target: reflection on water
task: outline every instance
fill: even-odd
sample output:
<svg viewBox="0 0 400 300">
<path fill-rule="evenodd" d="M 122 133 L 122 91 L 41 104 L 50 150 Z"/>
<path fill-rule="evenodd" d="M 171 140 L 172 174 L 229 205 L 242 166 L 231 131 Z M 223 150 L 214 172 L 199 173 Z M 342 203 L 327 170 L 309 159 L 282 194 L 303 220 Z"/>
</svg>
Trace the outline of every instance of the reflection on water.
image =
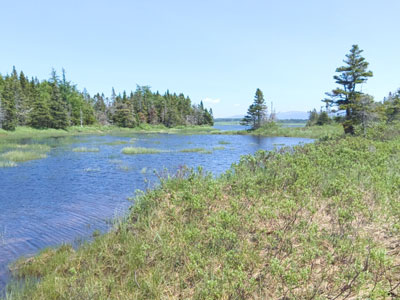
<svg viewBox="0 0 400 300">
<path fill-rule="evenodd" d="M 41 141 L 53 147 L 47 158 L 23 163 L 16 167 L 0 169 L 0 289 L 3 288 L 9 277 L 7 265 L 20 256 L 32 255 L 44 247 L 53 246 L 63 243 L 72 243 L 88 239 L 95 230 L 106 231 L 110 225 L 109 220 L 125 213 L 131 204 L 127 199 L 138 189 L 144 189 L 158 181 L 154 170 L 161 172 L 166 168 L 172 173 L 185 164 L 190 167 L 202 166 L 206 170 L 218 175 L 228 169 L 233 162 L 237 162 L 241 155 L 251 154 L 260 149 L 268 150 L 285 145 L 290 146 L 313 141 L 309 139 L 275 137 L 271 138 L 234 135 L 204 135 L 136 134 L 129 136 L 89 136 L 45 139 Z M 156 148 L 164 151 L 158 154 L 125 155 L 120 152 L 125 146 Z M 212 154 L 178 151 L 190 148 L 201 148 L 212 151 Z M 99 148 L 99 152 L 75 152 L 71 150 L 76 147 Z"/>
</svg>

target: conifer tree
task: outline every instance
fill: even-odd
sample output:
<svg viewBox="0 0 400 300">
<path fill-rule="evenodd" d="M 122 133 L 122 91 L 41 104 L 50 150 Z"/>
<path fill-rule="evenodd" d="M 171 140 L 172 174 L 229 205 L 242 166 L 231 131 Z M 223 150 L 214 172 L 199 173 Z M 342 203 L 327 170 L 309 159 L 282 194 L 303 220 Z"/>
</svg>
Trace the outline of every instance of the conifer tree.
<svg viewBox="0 0 400 300">
<path fill-rule="evenodd" d="M 68 125 L 67 104 L 62 97 L 59 86 L 59 82 L 58 78 L 54 69 L 53 68 L 51 75 L 50 83 L 52 88 L 51 95 L 50 109 L 51 119 L 51 127 L 57 129 L 65 129 Z"/>
<path fill-rule="evenodd" d="M 372 71 L 367 70 L 369 64 L 361 54 L 363 52 L 358 45 L 353 45 L 349 54 L 346 55 L 346 59 L 343 61 L 346 65 L 337 68 L 336 72 L 341 74 L 334 76 L 335 82 L 342 86 L 333 90 L 331 93 L 327 93 L 330 103 L 338 108 L 338 110 L 345 110 L 346 114 L 346 119 L 343 124 L 345 132 L 346 133 L 354 134 L 354 124 L 359 121 L 355 112 L 356 98 L 363 93 L 357 90 L 357 87 L 366 82 L 368 78 L 373 76 Z"/>
<path fill-rule="evenodd" d="M 250 124 L 254 130 L 255 129 L 260 128 L 262 124 L 266 119 L 267 112 L 267 108 L 263 94 L 261 90 L 257 88 L 255 95 L 253 104 L 250 105 L 247 114 L 242 121 L 241 124 L 249 126 Z"/>
</svg>

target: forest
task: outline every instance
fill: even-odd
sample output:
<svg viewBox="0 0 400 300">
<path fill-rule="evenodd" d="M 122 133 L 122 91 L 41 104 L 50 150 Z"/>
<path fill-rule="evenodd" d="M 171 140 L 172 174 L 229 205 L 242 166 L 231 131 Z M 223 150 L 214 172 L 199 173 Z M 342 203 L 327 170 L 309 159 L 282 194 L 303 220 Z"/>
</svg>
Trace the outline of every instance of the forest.
<svg viewBox="0 0 400 300">
<path fill-rule="evenodd" d="M 135 91 L 118 93 L 113 89 L 110 97 L 97 93 L 92 97 L 85 88 L 81 92 L 76 85 L 66 79 L 65 71 L 63 69 L 61 79 L 53 68 L 49 79 L 40 81 L 35 77 L 29 78 L 22 70 L 19 74 L 14 66 L 11 74 L 0 75 L 0 128 L 13 131 L 18 126 L 29 126 L 34 128 L 43 129 L 47 128 L 64 129 L 70 126 L 99 124 L 131 128 L 146 124 L 162 124 L 168 127 L 172 127 L 180 125 L 213 125 L 213 114 L 212 109 L 206 109 L 202 102 L 197 105 L 193 104 L 190 98 L 182 94 L 171 93 L 167 90 L 163 95 L 158 92 L 152 92 L 149 86 L 137 86 Z"/>
</svg>

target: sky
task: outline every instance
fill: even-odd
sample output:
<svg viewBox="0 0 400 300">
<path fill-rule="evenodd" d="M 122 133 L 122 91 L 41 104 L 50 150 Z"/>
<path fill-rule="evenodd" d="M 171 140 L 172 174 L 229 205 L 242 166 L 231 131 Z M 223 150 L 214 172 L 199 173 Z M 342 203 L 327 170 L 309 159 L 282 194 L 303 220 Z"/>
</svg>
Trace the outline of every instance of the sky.
<svg viewBox="0 0 400 300">
<path fill-rule="evenodd" d="M 92 95 L 98 92 L 110 95 L 113 86 L 117 92 L 135 90 L 136 85 L 147 85 L 163 93 L 167 90 L 188 95 L 196 104 L 203 100 L 205 106 L 213 108 L 215 117 L 227 117 L 245 114 L 254 97 L 257 87 L 262 90 L 268 103 L 272 102 L 277 112 L 294 111 L 308 111 L 314 108 L 319 109 L 326 92 L 336 87 L 333 76 L 354 43 L 359 45 L 375 76 L 362 86 L 362 91 L 373 95 L 378 102 L 390 92 L 400 88 L 400 47 L 398 14 L 400 10 L 400 0 L 297 0 L 265 1 L 245 0 L 239 1 L 215 0 L 190 1 L 134 0 L 128 1 L 76 0 L 62 1 L 26 0 L 12 1 L 0 0 L 0 24 L 2 31 L 0 38 L 0 73 L 4 75 L 11 72 L 13 66 L 27 75 L 47 79 L 53 67 L 59 72 L 64 68 L 68 79 L 77 85 L 79 89 L 86 88 Z"/>
</svg>

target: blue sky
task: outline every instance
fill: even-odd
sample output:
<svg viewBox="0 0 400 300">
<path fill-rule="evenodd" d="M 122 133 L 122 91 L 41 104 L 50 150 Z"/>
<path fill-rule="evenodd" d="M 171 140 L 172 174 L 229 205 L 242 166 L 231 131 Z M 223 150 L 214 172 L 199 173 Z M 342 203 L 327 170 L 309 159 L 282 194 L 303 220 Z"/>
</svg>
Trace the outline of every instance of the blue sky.
<svg viewBox="0 0 400 300">
<path fill-rule="evenodd" d="M 362 88 L 380 101 L 390 91 L 400 88 L 400 47 L 398 14 L 400 10 L 400 0 L 348 0 L 324 1 L 320 0 L 242 1 L 155 1 L 149 0 L 143 1 L 84 1 L 23 1 L 2 1 L 0 17 L 2 32 L 0 39 L 0 74 L 10 73 L 13 65 L 30 76 L 36 76 L 40 79 L 48 78 L 52 67 L 60 71 L 64 66 L 68 78 L 82 88 L 86 87 L 90 93 L 103 92 L 109 96 L 112 86 L 118 91 L 135 89 L 136 84 L 152 86 L 152 90 L 182 92 L 190 96 L 195 103 L 203 99 L 206 105 L 213 108 L 216 118 L 244 114 L 253 99 L 256 88 L 262 89 L 268 102 L 273 101 L 277 111 L 308 110 L 321 107 L 321 101 L 325 92 L 335 88 L 333 77 L 335 68 L 341 65 L 352 44 L 359 44 L 375 76 Z"/>
</svg>

